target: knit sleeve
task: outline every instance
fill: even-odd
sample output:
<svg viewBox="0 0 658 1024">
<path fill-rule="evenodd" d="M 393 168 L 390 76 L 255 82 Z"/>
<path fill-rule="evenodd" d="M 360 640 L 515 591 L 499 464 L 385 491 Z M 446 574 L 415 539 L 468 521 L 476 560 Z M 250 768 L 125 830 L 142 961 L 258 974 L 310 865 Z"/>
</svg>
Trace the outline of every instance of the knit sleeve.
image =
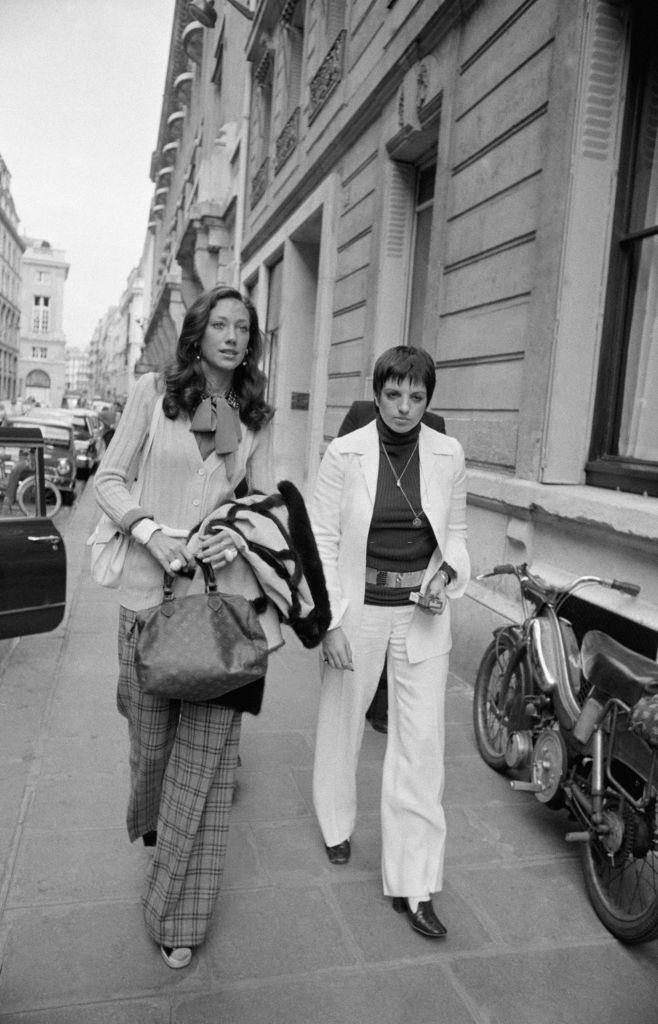
<svg viewBox="0 0 658 1024">
<path fill-rule="evenodd" d="M 265 494 L 272 494 L 276 489 L 276 485 L 274 465 L 273 432 L 272 420 L 254 434 L 254 443 L 247 462 L 246 475 L 249 492 L 256 491 Z"/>
<path fill-rule="evenodd" d="M 110 518 L 127 532 L 131 525 L 140 518 L 149 514 L 137 505 L 129 490 L 134 481 L 139 463 L 139 458 L 143 445 L 147 438 L 157 394 L 155 374 L 147 374 L 140 378 L 131 392 L 116 429 L 114 436 L 103 457 L 94 479 L 95 496 L 99 506 Z"/>
</svg>

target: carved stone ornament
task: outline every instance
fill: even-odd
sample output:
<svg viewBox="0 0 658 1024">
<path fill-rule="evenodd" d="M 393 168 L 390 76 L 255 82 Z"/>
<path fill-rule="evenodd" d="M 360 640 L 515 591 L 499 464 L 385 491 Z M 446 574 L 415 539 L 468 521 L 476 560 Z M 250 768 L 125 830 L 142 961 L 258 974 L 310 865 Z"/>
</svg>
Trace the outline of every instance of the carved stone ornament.
<svg viewBox="0 0 658 1024">
<path fill-rule="evenodd" d="M 298 106 L 289 119 L 276 140 L 275 166 L 274 168 L 276 175 L 294 151 L 297 145 L 299 136 L 299 121 L 300 109 Z"/>
<path fill-rule="evenodd" d="M 429 72 L 427 64 L 423 63 L 418 67 L 417 80 L 416 109 L 419 114 L 427 99 L 429 82 Z"/>
<path fill-rule="evenodd" d="M 347 32 L 343 29 L 339 34 L 336 40 L 310 83 L 310 97 L 308 118 L 309 124 L 313 121 L 342 78 L 343 70 L 344 45 Z"/>
<path fill-rule="evenodd" d="M 251 182 L 250 205 L 252 209 L 262 197 L 267 188 L 268 178 L 269 160 L 267 157 L 261 165 L 255 174 Z"/>
<path fill-rule="evenodd" d="M 398 100 L 398 123 L 401 128 L 405 123 L 405 105 L 404 88 L 401 87 Z"/>
<path fill-rule="evenodd" d="M 263 85 L 266 81 L 270 73 L 273 62 L 274 54 L 273 50 L 268 48 L 264 52 L 254 72 L 254 79 L 258 85 Z"/>
<path fill-rule="evenodd" d="M 294 12 L 298 2 L 298 0 L 285 0 L 281 13 L 280 18 L 281 23 L 285 26 L 289 25 L 291 23 Z"/>
</svg>

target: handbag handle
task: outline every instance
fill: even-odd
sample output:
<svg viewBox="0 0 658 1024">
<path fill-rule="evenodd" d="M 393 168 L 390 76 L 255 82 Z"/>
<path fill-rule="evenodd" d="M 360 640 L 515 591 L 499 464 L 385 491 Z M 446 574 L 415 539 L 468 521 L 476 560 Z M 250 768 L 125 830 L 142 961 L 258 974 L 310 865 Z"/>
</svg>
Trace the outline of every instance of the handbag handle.
<svg viewBox="0 0 658 1024">
<path fill-rule="evenodd" d="M 208 563 L 203 561 L 197 557 L 196 562 L 201 567 L 204 578 L 205 591 L 209 598 L 209 606 L 216 611 L 221 604 L 221 597 L 218 595 L 216 578 L 212 566 Z M 164 573 L 163 592 L 163 602 L 161 608 L 162 612 L 165 616 L 169 617 L 173 614 L 175 597 L 174 590 L 174 584 L 175 576 L 165 571 Z"/>
<path fill-rule="evenodd" d="M 205 591 L 209 598 L 209 604 L 215 611 L 221 604 L 221 596 L 218 591 L 215 573 L 211 564 L 196 557 L 195 560 L 203 572 Z M 169 617 L 173 612 L 173 607 L 175 599 L 174 588 L 175 576 L 165 571 L 164 573 L 162 613 Z M 249 601 L 258 615 L 264 612 L 268 601 L 267 597 L 257 578 L 256 583 L 261 595 Z"/>
</svg>

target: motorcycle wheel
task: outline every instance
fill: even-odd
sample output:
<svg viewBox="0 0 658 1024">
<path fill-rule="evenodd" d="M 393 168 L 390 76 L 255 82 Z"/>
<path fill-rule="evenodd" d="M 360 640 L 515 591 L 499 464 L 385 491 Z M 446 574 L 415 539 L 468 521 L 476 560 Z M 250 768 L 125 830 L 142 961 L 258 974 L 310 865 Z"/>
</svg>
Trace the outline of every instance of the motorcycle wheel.
<svg viewBox="0 0 658 1024">
<path fill-rule="evenodd" d="M 510 734 L 508 726 L 510 707 L 514 698 L 523 691 L 522 669 L 519 665 L 510 676 L 506 676 L 507 667 L 516 649 L 515 639 L 501 632 L 486 648 L 479 667 L 474 688 L 473 707 L 473 725 L 478 750 L 485 763 L 498 772 L 506 768 L 505 754 Z"/>
<path fill-rule="evenodd" d="M 35 517 L 37 513 L 36 488 L 36 481 L 34 477 L 29 477 L 21 483 L 17 492 L 17 501 L 24 514 L 29 517 Z M 62 505 L 62 498 L 59 489 L 49 481 L 45 480 L 46 515 L 52 518 L 58 513 Z"/>
<path fill-rule="evenodd" d="M 658 937 L 658 848 L 658 821 L 654 800 L 653 817 L 653 833 L 649 840 L 636 843 L 630 808 L 624 816 L 624 839 L 619 850 L 611 855 L 595 837 L 581 846 L 582 867 L 587 893 L 597 915 L 607 929 L 624 944 L 634 945 L 650 941 Z"/>
</svg>

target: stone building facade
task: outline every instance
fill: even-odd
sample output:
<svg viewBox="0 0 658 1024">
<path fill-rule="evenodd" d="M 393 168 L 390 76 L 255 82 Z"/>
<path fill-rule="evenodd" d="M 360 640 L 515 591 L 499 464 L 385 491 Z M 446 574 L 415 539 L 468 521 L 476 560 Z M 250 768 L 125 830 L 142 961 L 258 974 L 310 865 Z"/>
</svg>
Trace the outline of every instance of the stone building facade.
<svg viewBox="0 0 658 1024">
<path fill-rule="evenodd" d="M 467 0 L 326 3 L 322 0 L 260 2 L 247 46 L 251 70 L 250 140 L 242 275 L 266 325 L 281 475 L 311 485 L 323 447 L 335 433 L 351 401 L 371 395 L 371 369 L 377 355 L 392 344 L 411 343 L 426 347 L 435 359 L 438 381 L 432 404 L 467 451 L 470 541 L 475 575 L 501 561 L 531 562 L 553 580 L 586 572 L 633 579 L 643 590 L 635 599 L 588 587 L 582 612 L 602 604 L 624 635 L 655 653 L 658 624 L 658 403 L 655 287 L 658 161 L 655 130 L 658 62 L 645 41 L 656 37 L 656 5 L 628 0 Z M 513 593 L 474 579 L 456 615 L 455 663 L 471 676 L 492 627 L 518 611 Z"/>
<path fill-rule="evenodd" d="M 21 297 L 21 259 L 25 246 L 19 232 L 19 221 L 11 191 L 11 176 L 6 164 L 0 155 L 0 399 L 12 403 L 16 400 L 17 391 Z"/>
<path fill-rule="evenodd" d="M 474 576 L 501 562 L 529 562 L 554 582 L 585 572 L 631 579 L 643 587 L 637 599 L 588 587 L 579 611 L 654 656 L 658 631 L 658 353 L 655 274 L 658 227 L 658 59 L 650 44 L 658 29 L 655 4 L 640 0 L 259 0 L 247 16 L 220 2 L 215 28 L 189 27 L 185 5 L 177 5 L 158 149 L 154 157 L 154 298 L 145 352 L 170 350 L 190 293 L 217 280 L 239 280 L 256 303 L 266 336 L 266 365 L 276 417 L 277 473 L 310 490 L 324 449 L 354 399 L 371 397 L 372 363 L 383 350 L 397 343 L 419 344 L 432 353 L 439 378 L 432 404 L 464 447 L 468 462 L 469 527 Z M 455 614 L 453 664 L 471 678 L 492 628 L 520 610 L 514 592 L 475 578 Z M 229 147 L 222 182 L 233 181 L 235 221 L 223 186 L 209 173 L 221 126 L 236 119 L 239 63 L 234 49 L 243 36 L 246 45 L 245 124 L 238 147 L 245 178 L 242 194 Z M 220 58 L 235 68 L 233 112 L 219 114 L 210 86 Z M 192 73 L 192 98 L 177 111 L 169 108 L 179 76 Z M 191 48 L 184 69 L 175 46 L 202 39 L 201 52 Z M 203 179 L 207 204 L 191 215 Z M 212 209 L 220 221 L 202 221 L 202 211 Z"/>
<path fill-rule="evenodd" d="M 149 308 L 144 327 L 144 345 L 139 367 L 142 371 L 161 366 L 171 358 L 186 308 L 201 291 L 217 283 L 239 285 L 239 240 L 243 215 L 245 140 L 243 136 L 246 73 L 245 50 L 250 20 L 228 3 L 220 3 L 212 24 L 201 24 L 190 11 L 187 0 L 176 0 L 159 131 L 150 171 L 154 186 L 145 256 L 151 271 L 148 283 Z"/>
<path fill-rule="evenodd" d="M 64 251 L 53 249 L 48 241 L 40 239 L 24 239 L 25 249 L 22 259 L 22 275 L 20 349 L 18 367 L 18 398 L 30 399 L 42 406 L 60 407 L 66 390 L 66 363 L 63 318 L 64 286 L 68 275 L 69 265 Z"/>
</svg>

